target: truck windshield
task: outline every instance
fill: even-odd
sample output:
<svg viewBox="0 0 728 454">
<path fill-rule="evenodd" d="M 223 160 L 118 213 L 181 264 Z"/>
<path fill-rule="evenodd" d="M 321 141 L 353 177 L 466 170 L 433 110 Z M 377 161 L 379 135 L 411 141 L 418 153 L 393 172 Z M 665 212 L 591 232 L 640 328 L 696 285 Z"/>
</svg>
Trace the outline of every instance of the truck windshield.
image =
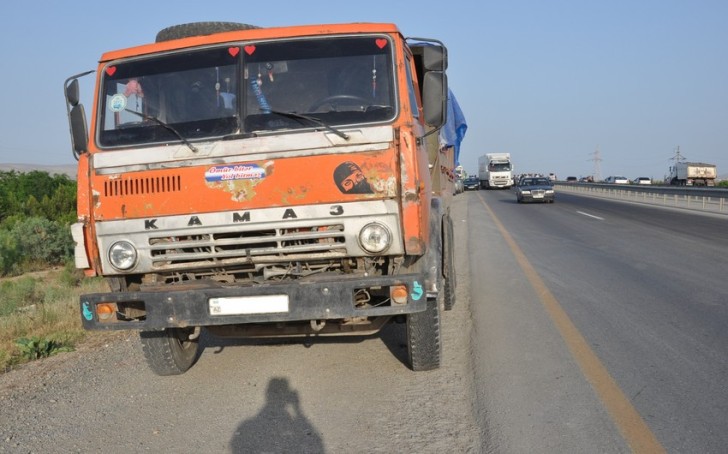
<svg viewBox="0 0 728 454">
<path fill-rule="evenodd" d="M 396 114 L 391 42 L 383 36 L 368 36 L 244 43 L 200 50 L 187 51 L 111 63 L 104 70 L 97 142 L 103 148 L 181 141 L 179 135 L 191 141 L 241 133 L 262 134 L 275 131 L 301 129 L 323 129 L 321 125 L 345 125 L 391 121 Z"/>
<path fill-rule="evenodd" d="M 510 163 L 490 163 L 489 168 L 490 171 L 510 171 L 511 167 Z"/>
</svg>

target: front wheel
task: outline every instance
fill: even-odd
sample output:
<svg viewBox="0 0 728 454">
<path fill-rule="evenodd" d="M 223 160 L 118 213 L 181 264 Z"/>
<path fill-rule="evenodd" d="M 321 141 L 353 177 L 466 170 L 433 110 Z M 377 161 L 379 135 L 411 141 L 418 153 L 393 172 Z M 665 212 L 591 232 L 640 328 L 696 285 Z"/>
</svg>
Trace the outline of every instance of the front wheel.
<svg viewBox="0 0 728 454">
<path fill-rule="evenodd" d="M 414 313 L 407 315 L 406 328 L 407 343 L 410 368 L 414 371 L 422 371 L 433 370 L 439 368 L 441 364 L 441 344 L 440 309 L 437 299 L 432 298 L 427 300 L 427 308 L 424 312 Z"/>
<path fill-rule="evenodd" d="M 144 331 L 140 332 L 141 341 L 145 358 L 151 370 L 159 376 L 179 375 L 185 372 L 194 364 L 198 355 L 199 337 L 192 335 L 195 333 L 194 328 L 169 328 L 162 331 Z"/>
</svg>

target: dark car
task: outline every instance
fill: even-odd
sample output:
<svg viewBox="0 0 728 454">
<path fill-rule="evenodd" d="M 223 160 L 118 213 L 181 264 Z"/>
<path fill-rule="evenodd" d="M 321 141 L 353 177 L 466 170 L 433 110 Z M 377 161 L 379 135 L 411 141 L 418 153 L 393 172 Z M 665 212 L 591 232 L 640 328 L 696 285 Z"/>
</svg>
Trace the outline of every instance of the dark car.
<svg viewBox="0 0 728 454">
<path fill-rule="evenodd" d="M 464 189 L 465 191 L 470 190 L 478 190 L 480 186 L 480 181 L 478 177 L 467 177 L 463 182 Z"/>
<path fill-rule="evenodd" d="M 517 203 L 534 202 L 538 202 L 553 203 L 555 200 L 555 193 L 554 188 L 549 179 L 545 177 L 525 177 L 520 179 L 516 189 Z"/>
</svg>

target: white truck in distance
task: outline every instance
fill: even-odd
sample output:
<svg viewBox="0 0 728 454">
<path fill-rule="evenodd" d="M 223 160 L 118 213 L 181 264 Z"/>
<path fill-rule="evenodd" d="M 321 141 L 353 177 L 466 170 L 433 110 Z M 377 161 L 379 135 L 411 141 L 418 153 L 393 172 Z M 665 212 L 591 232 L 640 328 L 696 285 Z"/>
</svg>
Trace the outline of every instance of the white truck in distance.
<svg viewBox="0 0 728 454">
<path fill-rule="evenodd" d="M 672 185 L 685 186 L 715 186 L 715 180 L 717 176 L 716 165 L 696 162 L 686 162 L 676 162 L 675 165 L 670 167 L 670 172 L 666 180 Z"/>
<path fill-rule="evenodd" d="M 501 188 L 509 188 L 514 184 L 513 177 L 513 167 L 511 162 L 510 153 L 490 153 L 479 157 L 479 174 L 480 186 L 482 189 Z"/>
</svg>

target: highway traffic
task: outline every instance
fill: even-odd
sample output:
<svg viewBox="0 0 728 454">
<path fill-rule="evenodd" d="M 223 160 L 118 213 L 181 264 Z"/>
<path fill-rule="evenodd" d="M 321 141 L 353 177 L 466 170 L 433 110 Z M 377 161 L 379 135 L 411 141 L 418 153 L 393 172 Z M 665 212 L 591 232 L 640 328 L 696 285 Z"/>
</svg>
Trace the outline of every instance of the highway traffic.
<svg viewBox="0 0 728 454">
<path fill-rule="evenodd" d="M 644 452 L 723 452 L 728 442 L 728 388 L 726 381 L 728 370 L 728 284 L 725 279 L 728 245 L 727 217 L 613 201 L 558 192 L 555 204 L 517 205 L 513 191 L 482 191 L 466 193 L 468 249 L 474 331 L 473 344 L 479 400 L 490 437 L 484 443 L 499 452 Z"/>
<path fill-rule="evenodd" d="M 408 370 L 404 325 L 390 325 L 380 334 L 359 339 L 224 340 L 203 332 L 201 363 L 182 376 L 158 377 L 147 368 L 136 332 L 123 331 L 74 352 L 38 361 L 0 376 L 0 452 L 243 452 L 580 453 L 723 453 L 728 445 L 728 297 L 726 216 L 621 202 L 558 191 L 554 204 L 517 204 L 514 190 L 472 190 L 455 196 L 452 210 L 456 240 L 457 291 L 454 309 L 441 313 L 443 366 L 427 373 Z"/>
</svg>

